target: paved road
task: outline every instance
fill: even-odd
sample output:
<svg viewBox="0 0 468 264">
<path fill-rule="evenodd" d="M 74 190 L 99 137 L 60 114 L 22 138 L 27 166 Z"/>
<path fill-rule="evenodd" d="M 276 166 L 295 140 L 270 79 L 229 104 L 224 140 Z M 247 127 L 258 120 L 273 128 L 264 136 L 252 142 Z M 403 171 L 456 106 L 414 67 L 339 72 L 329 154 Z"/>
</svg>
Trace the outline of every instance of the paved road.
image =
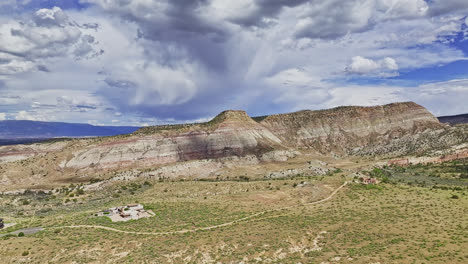
<svg viewBox="0 0 468 264">
<path fill-rule="evenodd" d="M 26 235 L 31 235 L 41 231 L 45 229 L 41 227 L 32 227 L 34 228 L 29 228 L 21 229 L 8 233 L 4 234 L 0 234 L 0 238 L 1 237 L 11 234 L 12 235 L 18 236 L 17 235 L 22 232 Z"/>
</svg>

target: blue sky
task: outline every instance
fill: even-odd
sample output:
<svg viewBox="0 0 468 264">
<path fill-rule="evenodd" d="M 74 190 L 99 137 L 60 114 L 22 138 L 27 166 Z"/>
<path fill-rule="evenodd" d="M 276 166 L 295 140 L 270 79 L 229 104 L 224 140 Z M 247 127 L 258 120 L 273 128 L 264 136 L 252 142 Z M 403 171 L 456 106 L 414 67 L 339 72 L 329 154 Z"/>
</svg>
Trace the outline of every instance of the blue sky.
<svg viewBox="0 0 468 264">
<path fill-rule="evenodd" d="M 308 109 L 320 109 L 346 105 L 373 105 L 401 101 L 414 101 L 424 106 L 436 115 L 468 113 L 468 1 L 464 0 L 322 0 L 267 1 L 263 0 L 194 0 L 188 1 L 152 0 L 126 0 L 116 1 L 94 0 L 7 0 L 0 2 L 0 119 L 20 119 L 74 122 L 111 125 L 138 125 L 204 121 L 227 109 L 244 109 L 252 116 Z"/>
</svg>

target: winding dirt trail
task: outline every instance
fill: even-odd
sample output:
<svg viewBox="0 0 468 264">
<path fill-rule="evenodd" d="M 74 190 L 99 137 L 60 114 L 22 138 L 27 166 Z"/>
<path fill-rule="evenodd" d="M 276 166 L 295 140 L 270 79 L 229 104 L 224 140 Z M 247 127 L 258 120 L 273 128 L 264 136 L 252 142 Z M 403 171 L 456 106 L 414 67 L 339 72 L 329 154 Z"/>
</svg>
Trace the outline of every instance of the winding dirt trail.
<svg viewBox="0 0 468 264">
<path fill-rule="evenodd" d="M 348 184 L 348 182 L 346 182 L 340 186 L 336 189 L 327 197 L 323 199 L 313 202 L 303 204 L 299 205 L 291 206 L 268 210 L 256 213 L 243 218 L 238 219 L 233 221 L 217 225 L 192 229 L 186 229 L 177 231 L 159 232 L 144 232 L 126 231 L 104 226 L 92 225 L 79 225 L 61 226 L 49 228 L 45 228 L 48 229 L 71 228 L 88 228 L 101 229 L 116 232 L 128 234 L 147 235 L 154 235 L 158 236 L 162 235 L 181 234 L 200 231 L 210 230 L 214 229 L 233 225 L 237 223 L 244 222 L 251 222 L 247 220 L 258 220 L 252 218 L 263 215 L 267 213 L 275 212 L 285 210 L 302 206 L 306 206 L 319 204 L 328 201 L 334 197 L 340 190 Z M 282 214 L 266 217 L 260 219 L 266 219 L 284 216 L 289 214 Z"/>
</svg>

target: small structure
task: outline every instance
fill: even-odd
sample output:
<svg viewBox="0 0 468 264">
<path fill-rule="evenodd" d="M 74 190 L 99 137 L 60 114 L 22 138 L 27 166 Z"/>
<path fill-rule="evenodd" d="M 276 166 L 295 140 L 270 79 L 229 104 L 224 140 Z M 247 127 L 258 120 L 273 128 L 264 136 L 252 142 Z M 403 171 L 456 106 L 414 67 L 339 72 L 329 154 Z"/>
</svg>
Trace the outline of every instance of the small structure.
<svg viewBox="0 0 468 264">
<path fill-rule="evenodd" d="M 137 220 L 141 218 L 145 218 L 154 216 L 156 214 L 150 210 L 145 210 L 141 204 L 130 204 L 126 206 L 121 206 L 104 210 L 98 213 L 98 216 L 106 216 L 110 218 L 114 222 L 126 221 L 133 220 Z"/>
<path fill-rule="evenodd" d="M 361 183 L 366 185 L 369 184 L 376 184 L 378 183 L 377 179 L 369 177 L 363 177 L 359 178 L 359 179 Z"/>
</svg>

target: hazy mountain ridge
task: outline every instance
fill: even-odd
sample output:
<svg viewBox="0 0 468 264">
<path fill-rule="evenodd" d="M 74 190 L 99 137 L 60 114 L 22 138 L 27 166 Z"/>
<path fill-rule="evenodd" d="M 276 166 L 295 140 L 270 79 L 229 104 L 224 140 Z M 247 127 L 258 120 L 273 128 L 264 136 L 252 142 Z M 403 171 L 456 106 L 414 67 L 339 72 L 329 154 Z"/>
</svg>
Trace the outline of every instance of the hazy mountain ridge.
<svg viewBox="0 0 468 264">
<path fill-rule="evenodd" d="M 452 125 L 460 124 L 464 124 L 468 123 L 468 114 L 462 114 L 458 115 L 448 116 L 444 116 L 438 117 L 438 118 L 441 123 L 448 123 Z"/>
<path fill-rule="evenodd" d="M 110 136 L 131 133 L 139 129 L 139 127 L 123 126 L 95 126 L 88 124 L 53 122 L 32 121 L 26 120 L 5 120 L 0 122 L 0 139 L 18 140 L 19 139 L 25 141 L 28 139 L 44 139 L 60 137 L 80 137 L 103 136 Z"/>
</svg>

